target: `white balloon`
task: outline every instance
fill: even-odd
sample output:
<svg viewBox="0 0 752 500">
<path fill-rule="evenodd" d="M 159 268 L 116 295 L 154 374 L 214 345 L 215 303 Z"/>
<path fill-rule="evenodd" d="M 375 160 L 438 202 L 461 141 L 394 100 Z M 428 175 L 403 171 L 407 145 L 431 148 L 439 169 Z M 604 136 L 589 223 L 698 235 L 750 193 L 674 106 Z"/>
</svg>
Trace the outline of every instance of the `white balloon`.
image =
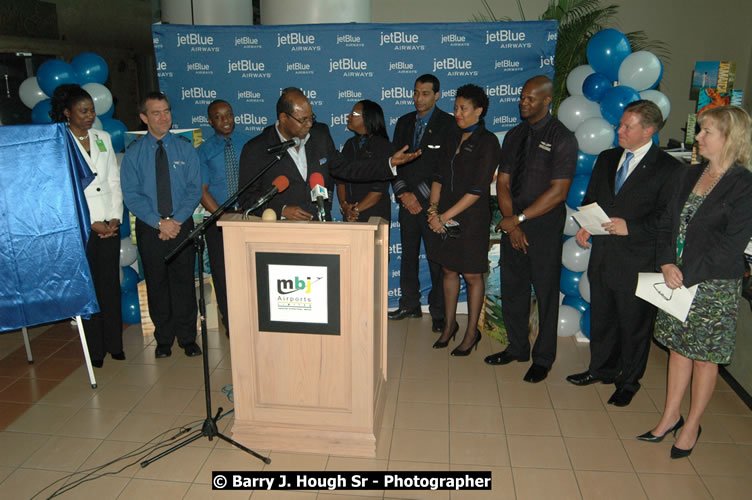
<svg viewBox="0 0 752 500">
<path fill-rule="evenodd" d="M 587 154 L 596 155 L 607 149 L 612 148 L 615 135 L 614 127 L 607 121 L 601 117 L 595 117 L 587 119 L 576 128 L 575 134 L 580 150 Z"/>
<path fill-rule="evenodd" d="M 590 290 L 589 281 L 586 271 L 580 276 L 579 287 L 579 291 L 581 296 L 586 302 L 590 303 Z"/>
<path fill-rule="evenodd" d="M 124 279 L 124 273 L 122 267 L 119 267 L 119 282 L 121 287 Z"/>
<path fill-rule="evenodd" d="M 651 88 L 658 82 L 662 75 L 662 64 L 659 58 L 649 51 L 638 51 L 630 54 L 624 59 L 619 67 L 618 74 L 619 84 L 627 86 L 639 91 L 645 90 Z"/>
<path fill-rule="evenodd" d="M 579 65 L 571 71 L 567 77 L 566 84 L 568 93 L 572 96 L 582 96 L 583 94 L 582 86 L 585 79 L 591 74 L 595 73 L 594 69 L 589 65 Z"/>
<path fill-rule="evenodd" d="M 99 117 L 97 116 L 94 121 L 92 127 L 93 128 L 99 130 L 104 130 L 103 127 L 102 123 Z"/>
<path fill-rule="evenodd" d="M 559 308 L 558 322 L 557 335 L 560 337 L 569 337 L 575 335 L 579 331 L 581 314 L 580 311 L 571 306 L 565 305 L 561 305 Z"/>
<path fill-rule="evenodd" d="M 569 270 L 577 272 L 582 272 L 587 269 L 590 255 L 590 248 L 587 249 L 580 247 L 575 238 L 570 238 L 563 244 L 562 255 L 562 264 Z"/>
<path fill-rule="evenodd" d="M 594 117 L 600 117 L 600 104 L 589 100 L 581 95 L 567 97 L 560 105 L 557 117 L 569 130 L 574 132 L 586 119 Z"/>
<path fill-rule="evenodd" d="M 94 82 L 85 84 L 82 88 L 88 92 L 94 103 L 95 111 L 96 115 L 101 115 L 107 112 L 111 107 L 113 102 L 111 93 L 104 85 Z"/>
<path fill-rule="evenodd" d="M 659 108 L 665 121 L 669 115 L 671 108 L 670 102 L 668 98 L 662 92 L 652 89 L 639 92 L 641 98 L 647 100 L 654 102 Z"/>
<path fill-rule="evenodd" d="M 19 88 L 19 97 L 25 106 L 31 109 L 33 109 L 35 105 L 44 100 L 50 98 L 40 88 L 36 77 L 29 77 L 22 82 Z"/>
<path fill-rule="evenodd" d="M 564 231 L 564 234 L 568 236 L 574 236 L 577 232 L 579 230 L 579 226 L 572 216 L 576 211 L 565 204 L 566 211 L 567 211 L 566 215 L 566 219 Z"/>
<path fill-rule="evenodd" d="M 133 243 L 130 238 L 121 239 L 120 246 L 120 266 L 122 267 L 129 266 L 136 261 L 138 254 L 137 247 Z"/>
</svg>

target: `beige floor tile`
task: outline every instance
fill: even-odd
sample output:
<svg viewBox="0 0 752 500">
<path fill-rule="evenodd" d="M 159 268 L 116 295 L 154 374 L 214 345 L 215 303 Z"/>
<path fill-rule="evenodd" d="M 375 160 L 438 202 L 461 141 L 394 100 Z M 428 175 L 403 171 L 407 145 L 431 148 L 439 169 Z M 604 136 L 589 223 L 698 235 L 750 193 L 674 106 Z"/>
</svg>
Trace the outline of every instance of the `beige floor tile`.
<svg viewBox="0 0 752 500">
<path fill-rule="evenodd" d="M 600 500 L 604 499 L 613 500 L 638 500 L 647 498 L 638 477 L 636 473 L 620 472 L 587 471 L 579 470 L 575 473 L 583 500 Z"/>
<path fill-rule="evenodd" d="M 167 455 L 149 464 L 147 467 L 139 469 L 134 476 L 135 478 L 146 479 L 166 480 L 191 483 L 195 480 L 198 473 L 201 469 L 212 450 L 207 448 L 198 448 L 184 447 L 174 451 Z"/>
<path fill-rule="evenodd" d="M 208 499 L 217 500 L 248 500 L 251 496 L 253 492 L 252 491 L 230 490 L 212 490 L 212 486 L 209 484 L 202 484 L 194 483 L 191 486 L 183 500 L 204 500 Z"/>
<path fill-rule="evenodd" d="M 222 449 L 216 448 L 210 451 L 210 454 L 193 483 L 211 484 L 211 475 L 212 471 L 229 471 L 233 470 L 254 471 L 261 471 L 264 466 L 263 462 L 241 450 L 235 449 Z"/>
<path fill-rule="evenodd" d="M 564 500 L 581 498 L 574 473 L 570 470 L 561 470 L 518 468 L 513 467 L 512 471 L 517 500 L 534 500 L 551 499 Z"/>
<path fill-rule="evenodd" d="M 597 391 L 593 386 L 578 387 L 567 383 L 566 385 L 558 385 L 548 384 L 548 389 L 552 402 L 554 408 L 559 409 L 582 410 L 603 410 L 604 408 Z"/>
<path fill-rule="evenodd" d="M 605 411 L 577 410 L 563 410 L 559 409 L 555 411 L 561 432 L 562 436 L 568 437 L 585 438 L 616 438 L 617 434 L 609 416 Z"/>
<path fill-rule="evenodd" d="M 0 433 L 0 450 L 3 450 L 0 454 L 0 466 L 9 467 L 18 467 L 47 442 L 50 440 L 50 436 L 35 434 L 16 432 L 4 431 Z"/>
<path fill-rule="evenodd" d="M 653 428 L 660 420 L 661 415 L 656 412 L 609 412 L 608 415 L 619 437 L 626 440 L 633 439 L 637 436 L 642 434 Z"/>
<path fill-rule="evenodd" d="M 148 498 L 164 500 L 181 499 L 184 497 L 191 485 L 190 483 L 186 483 L 140 479 L 132 479 L 118 498 L 125 500 L 142 500 Z"/>
<path fill-rule="evenodd" d="M 317 471 L 321 471 L 325 470 L 328 457 L 327 455 L 304 453 L 295 453 L 272 451 L 270 456 L 272 463 L 264 466 L 264 471 L 282 471 L 286 470 L 301 471 L 310 470 Z"/>
<path fill-rule="evenodd" d="M 449 460 L 449 432 L 408 430 L 404 429 L 393 429 L 392 442 L 390 454 L 389 456 L 390 460 L 424 462 L 432 462 L 448 464 Z"/>
<path fill-rule="evenodd" d="M 525 374 L 528 370 L 532 362 L 528 361 L 526 362 L 512 362 L 506 365 L 493 367 L 497 379 L 500 383 L 505 382 L 522 382 Z M 527 384 L 531 386 L 535 384 Z M 536 385 L 542 385 L 541 383 Z"/>
<path fill-rule="evenodd" d="M 54 436 L 23 463 L 23 468 L 29 468 L 55 470 L 72 472 L 77 470 L 80 466 L 103 441 L 96 439 L 77 438 Z"/>
<path fill-rule="evenodd" d="M 164 387 L 198 390 L 203 388 L 203 371 L 193 366 L 184 366 L 176 363 L 171 369 L 159 378 L 159 386 Z"/>
<path fill-rule="evenodd" d="M 98 393 L 101 389 L 93 389 L 89 386 L 77 386 L 73 387 L 66 385 L 59 385 L 39 400 L 40 404 L 60 406 L 68 406 L 78 408 L 85 406 L 90 399 Z"/>
<path fill-rule="evenodd" d="M 13 467 L 0 466 L 0 483 L 5 480 L 8 476 L 16 470 L 16 469 L 17 468 Z"/>
<path fill-rule="evenodd" d="M 649 362 L 646 367 L 645 373 L 640 380 L 640 384 L 645 388 L 665 388 L 667 379 L 666 361 Z"/>
<path fill-rule="evenodd" d="M 733 441 L 738 444 L 752 444 L 752 416 L 720 416 L 719 419 L 723 427 L 729 434 Z"/>
<path fill-rule="evenodd" d="M 416 356 L 410 357 L 409 356 L 404 359 L 401 370 L 401 376 L 406 379 L 448 380 L 448 359 L 445 357 L 434 359 L 423 359 Z"/>
<path fill-rule="evenodd" d="M 640 390 L 636 393 L 628 406 L 624 407 L 619 407 L 607 404 L 607 402 L 615 390 L 613 385 L 598 384 L 594 386 L 598 392 L 605 408 L 610 412 L 657 412 L 663 409 L 662 405 L 656 406 L 646 390 Z"/>
<path fill-rule="evenodd" d="M 752 458 L 745 453 L 745 448 L 741 445 L 708 443 L 703 441 L 705 436 L 704 432 L 689 459 L 697 473 L 701 475 L 715 475 L 738 476 L 750 477 L 752 474 Z"/>
<path fill-rule="evenodd" d="M 690 500 L 711 499 L 712 497 L 698 476 L 692 475 L 657 474 L 642 473 L 638 476 L 649 499 L 654 500 L 675 499 Z"/>
<path fill-rule="evenodd" d="M 74 486 L 70 482 L 66 483 L 66 487 L 71 487 L 71 489 L 55 498 L 70 500 L 95 500 L 116 499 L 125 488 L 129 481 L 129 478 L 107 476 L 99 478 L 93 481 L 86 481 Z"/>
<path fill-rule="evenodd" d="M 647 392 L 657 411 L 662 412 L 665 405 L 666 389 L 665 387 L 647 387 L 643 389 Z M 684 395 L 680 406 L 680 410 L 683 415 L 687 415 L 689 410 L 691 390 L 687 390 Z"/>
<path fill-rule="evenodd" d="M 500 434 L 506 433 L 505 432 L 501 408 L 497 406 L 463 405 L 452 405 L 449 405 L 449 427 L 450 431 L 461 432 Z"/>
<path fill-rule="evenodd" d="M 195 394 L 182 411 L 182 415 L 201 417 L 206 417 L 206 409 L 205 394 L 203 390 L 195 391 Z M 216 412 L 217 408 L 222 407 L 224 411 L 227 408 L 231 408 L 235 405 L 228 400 L 226 395 L 221 392 L 212 391 L 211 393 L 212 409 L 213 407 L 212 417 Z"/>
<path fill-rule="evenodd" d="M 129 413 L 113 430 L 107 439 L 119 441 L 132 441 L 142 443 L 149 441 L 164 433 L 164 437 L 175 435 L 178 429 L 174 429 L 176 420 L 176 416 L 163 414 L 149 413 Z M 185 418 L 181 418 L 177 426 L 182 425 Z"/>
<path fill-rule="evenodd" d="M 84 462 L 78 469 L 79 474 L 77 478 L 90 473 L 93 476 L 101 474 L 115 475 L 119 477 L 130 478 L 134 476 L 140 468 L 139 463 L 144 457 L 147 452 L 147 448 L 142 443 L 138 443 L 119 441 L 103 441 L 100 445 Z"/>
<path fill-rule="evenodd" d="M 161 385 L 157 385 L 146 394 L 133 409 L 134 412 L 153 413 L 161 413 L 175 415 L 180 414 L 188 405 L 193 398 L 198 392 L 197 390 L 166 387 Z"/>
<path fill-rule="evenodd" d="M 491 378 L 487 378 L 487 380 L 474 382 L 453 380 L 449 380 L 449 400 L 450 404 L 483 405 L 499 405 L 498 387 L 495 380 Z"/>
<path fill-rule="evenodd" d="M 486 499 L 503 500 L 515 500 L 515 494 L 512 476 L 511 467 L 481 466 L 473 465 L 459 464 L 450 466 L 452 471 L 466 471 L 485 472 L 489 471 L 492 473 L 491 490 L 471 490 L 451 491 L 450 496 L 452 500 L 482 500 Z"/>
<path fill-rule="evenodd" d="M 554 436 L 560 436 L 561 434 L 554 410 L 552 409 L 528 408 L 508 408 L 504 407 L 502 411 L 506 433 L 512 435 Z"/>
<path fill-rule="evenodd" d="M 532 384 L 520 381 L 507 381 L 499 380 L 499 393 L 502 406 L 506 408 L 511 407 L 546 408 L 552 408 L 551 398 L 550 398 L 546 384 Z"/>
<path fill-rule="evenodd" d="M 58 481 L 67 476 L 68 472 L 19 468 L 9 475 L 0 485 L 0 498 L 7 499 L 27 499 L 31 498 L 35 495 L 39 494 L 38 498 L 47 498 L 56 490 L 63 485 L 63 481 Z"/>
<path fill-rule="evenodd" d="M 511 464 L 513 468 L 524 467 L 547 469 L 570 469 L 572 468 L 563 439 L 559 437 L 529 436 L 513 436 L 509 435 L 507 439 L 509 450 Z"/>
<path fill-rule="evenodd" d="M 420 403 L 403 401 L 397 404 L 396 411 L 396 416 L 394 422 L 394 428 L 399 429 L 410 429 L 440 431 L 449 431 L 449 421 L 448 408 L 446 404 L 424 403 Z"/>
<path fill-rule="evenodd" d="M 98 391 L 86 402 L 85 407 L 113 410 L 129 411 L 133 409 L 138 402 L 150 390 L 145 386 L 133 386 L 115 385 L 109 384 Z"/>
<path fill-rule="evenodd" d="M 495 382 L 495 371 L 493 367 L 483 362 L 482 359 L 478 360 L 479 356 L 474 353 L 467 357 L 450 357 L 449 370 L 449 379 L 457 381 L 467 381 L 475 383 L 482 382 Z"/>
<path fill-rule="evenodd" d="M 457 464 L 503 466 L 509 466 L 509 454 L 507 448 L 506 436 L 499 434 L 490 434 L 472 433 L 450 432 L 450 464 Z"/>
<path fill-rule="evenodd" d="M 232 371 L 227 369 L 215 369 L 211 374 L 210 383 L 210 387 L 212 391 L 216 391 L 221 392 L 224 388 L 233 384 L 232 377 Z M 203 385 L 202 388 L 203 391 Z"/>
<path fill-rule="evenodd" d="M 161 376 L 168 372 L 171 366 L 170 358 L 157 360 L 158 364 L 136 364 L 133 362 L 127 366 L 120 372 L 116 381 L 112 381 L 114 385 L 153 386 Z M 153 352 L 151 355 L 153 359 Z"/>
<path fill-rule="evenodd" d="M 400 384 L 398 397 L 398 401 L 434 403 L 448 404 L 448 384 L 447 380 L 431 380 L 403 379 Z"/>
<path fill-rule="evenodd" d="M 715 500 L 736 500 L 748 497 L 752 488 L 752 477 L 743 477 L 713 476 L 703 475 L 702 480 Z"/>
<path fill-rule="evenodd" d="M 24 432 L 42 434 L 54 434 L 58 432 L 65 426 L 68 419 L 78 411 L 78 408 L 36 404 L 30 408 L 14 422 L 7 426 L 7 430 L 17 432 Z"/>
<path fill-rule="evenodd" d="M 383 459 L 388 460 L 391 449 L 392 436 L 393 432 L 393 428 L 388 428 L 382 427 L 377 436 L 376 451 L 376 459 Z"/>
<path fill-rule="evenodd" d="M 105 439 L 115 429 L 126 416 L 127 412 L 94 408 L 82 408 L 67 421 L 63 427 L 58 432 L 58 434 L 65 436 L 96 438 L 97 439 Z"/>
<path fill-rule="evenodd" d="M 705 412 L 711 414 L 740 415 L 745 416 L 749 416 L 752 414 L 750 410 L 736 394 L 731 392 L 714 392 Z"/>
<path fill-rule="evenodd" d="M 684 474 L 694 474 L 694 469 L 688 460 L 674 460 L 670 458 L 670 449 L 674 441 L 667 439 L 659 443 L 652 443 L 629 439 L 621 441 L 622 442 L 636 472 L 641 473 Z"/>
<path fill-rule="evenodd" d="M 612 472 L 633 472 L 632 466 L 622 444 L 621 440 L 617 439 L 568 438 L 565 438 L 565 443 L 570 459 L 575 470 L 603 471 Z"/>
<path fill-rule="evenodd" d="M 734 444 L 734 440 L 728 431 L 726 424 L 726 418 L 733 418 L 733 416 L 714 414 L 704 414 L 701 419 L 702 429 L 702 441 L 708 443 L 721 443 Z"/>
<path fill-rule="evenodd" d="M 450 492 L 445 490 L 430 491 L 426 490 L 385 490 L 384 499 L 408 499 L 412 500 L 435 499 L 441 499 L 448 500 L 450 497 Z M 388 466 L 388 471 L 401 471 L 405 472 L 414 471 L 432 471 L 439 472 L 451 470 L 448 463 L 443 464 L 432 462 L 406 461 L 390 460 Z"/>
</svg>

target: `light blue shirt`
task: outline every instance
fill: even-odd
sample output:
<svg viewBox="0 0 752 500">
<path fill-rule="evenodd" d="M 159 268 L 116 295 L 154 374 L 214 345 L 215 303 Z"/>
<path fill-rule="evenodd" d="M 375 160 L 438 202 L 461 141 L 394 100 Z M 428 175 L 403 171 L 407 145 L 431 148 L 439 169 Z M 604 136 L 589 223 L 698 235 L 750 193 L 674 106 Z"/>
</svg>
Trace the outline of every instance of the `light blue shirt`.
<svg viewBox="0 0 752 500">
<path fill-rule="evenodd" d="M 224 154 L 225 142 L 225 138 L 215 134 L 209 138 L 197 148 L 201 169 L 201 183 L 208 186 L 209 193 L 219 205 L 225 202 L 231 193 L 228 193 L 226 171 Z M 230 135 L 230 141 L 235 149 L 236 159 L 239 161 L 243 146 L 251 138 L 236 130 Z"/>
</svg>

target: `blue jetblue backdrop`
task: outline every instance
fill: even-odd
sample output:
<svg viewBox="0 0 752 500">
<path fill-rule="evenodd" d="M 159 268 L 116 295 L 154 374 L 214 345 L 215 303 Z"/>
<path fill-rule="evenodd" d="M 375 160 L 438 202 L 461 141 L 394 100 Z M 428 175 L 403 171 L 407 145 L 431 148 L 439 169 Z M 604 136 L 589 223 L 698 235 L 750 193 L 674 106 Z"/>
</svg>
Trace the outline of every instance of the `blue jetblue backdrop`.
<svg viewBox="0 0 752 500">
<path fill-rule="evenodd" d="M 253 137 L 276 120 L 275 105 L 281 90 L 289 85 L 301 88 L 309 99 L 319 121 L 329 125 L 335 144 L 341 147 L 351 134 L 346 128 L 346 118 L 354 103 L 369 98 L 383 107 L 390 136 L 398 118 L 414 109 L 412 98 L 414 80 L 421 74 L 434 73 L 441 82 L 440 108 L 451 113 L 456 88 L 468 82 L 484 87 L 491 101 L 485 125 L 494 132 L 506 131 L 519 123 L 518 102 L 523 83 L 532 76 L 543 74 L 553 78 L 553 63 L 558 25 L 555 21 L 530 22 L 417 24 L 347 24 L 268 26 L 211 26 L 153 25 L 153 37 L 160 88 L 171 100 L 175 128 L 202 128 L 205 135 L 213 134 L 208 124 L 206 108 L 213 99 L 223 99 L 232 103 L 238 128 Z M 397 205 L 393 203 L 393 220 L 390 238 L 390 307 L 396 307 L 399 297 L 399 257 L 401 249 L 397 218 Z M 431 285 L 426 266 L 423 262 L 421 273 L 424 299 Z"/>
</svg>

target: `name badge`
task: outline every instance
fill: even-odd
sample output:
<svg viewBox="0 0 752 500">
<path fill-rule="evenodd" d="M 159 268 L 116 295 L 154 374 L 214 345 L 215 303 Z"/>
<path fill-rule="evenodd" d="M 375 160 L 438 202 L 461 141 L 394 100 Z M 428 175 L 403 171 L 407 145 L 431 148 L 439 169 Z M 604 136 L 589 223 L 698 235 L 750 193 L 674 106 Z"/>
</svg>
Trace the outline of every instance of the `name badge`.
<svg viewBox="0 0 752 500">
<path fill-rule="evenodd" d="M 102 140 L 98 138 L 97 138 L 95 142 L 100 152 L 105 152 L 107 151 L 105 146 Z"/>
</svg>

